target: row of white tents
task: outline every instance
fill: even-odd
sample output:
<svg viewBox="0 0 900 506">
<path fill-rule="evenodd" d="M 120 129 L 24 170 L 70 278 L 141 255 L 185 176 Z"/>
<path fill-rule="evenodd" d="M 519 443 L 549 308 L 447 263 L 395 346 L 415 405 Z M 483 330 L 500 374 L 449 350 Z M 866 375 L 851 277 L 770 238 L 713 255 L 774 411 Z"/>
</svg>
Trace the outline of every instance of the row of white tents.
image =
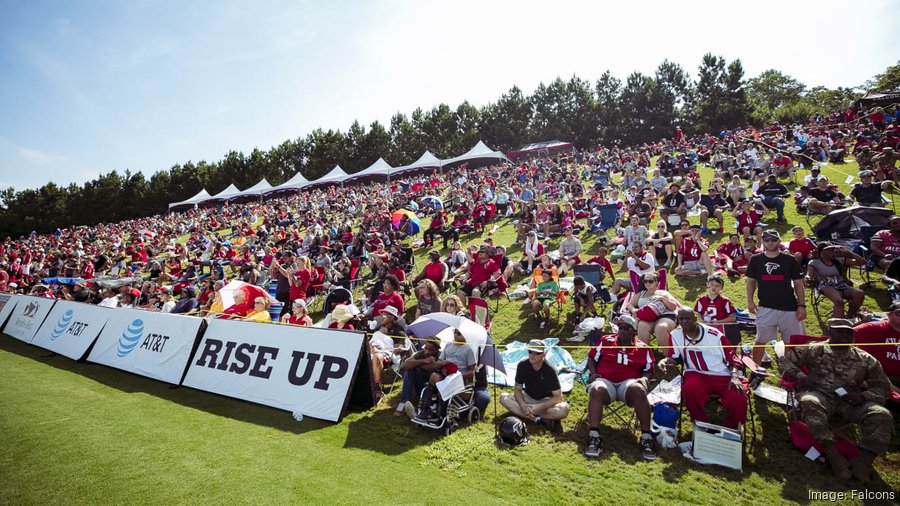
<svg viewBox="0 0 900 506">
<path fill-rule="evenodd" d="M 265 178 L 249 188 L 240 191 L 233 183 L 221 192 L 211 196 L 205 188 L 194 196 L 186 200 L 169 204 L 169 209 L 194 206 L 240 199 L 257 199 L 279 192 L 289 192 L 332 184 L 344 184 L 368 178 L 383 178 L 388 180 L 405 175 L 437 169 L 475 160 L 490 159 L 509 161 L 505 154 L 491 149 L 480 140 L 474 147 L 462 155 L 453 158 L 440 160 L 427 150 L 413 163 L 405 166 L 391 167 L 382 157 L 365 169 L 352 175 L 347 174 L 338 164 L 326 175 L 310 182 L 299 172 L 283 184 L 273 187 Z"/>
</svg>

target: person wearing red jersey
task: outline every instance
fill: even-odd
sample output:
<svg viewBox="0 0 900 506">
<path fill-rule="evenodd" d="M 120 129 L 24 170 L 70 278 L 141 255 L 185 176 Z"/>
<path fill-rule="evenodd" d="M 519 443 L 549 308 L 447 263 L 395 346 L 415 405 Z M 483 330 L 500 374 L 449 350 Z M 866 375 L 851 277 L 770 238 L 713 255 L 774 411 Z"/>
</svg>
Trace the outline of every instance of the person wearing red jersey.
<svg viewBox="0 0 900 506">
<path fill-rule="evenodd" d="M 894 258 L 900 257 L 900 215 L 894 215 L 890 217 L 887 230 L 882 230 L 875 233 L 870 242 L 872 256 L 875 261 L 882 270 L 886 270 Z"/>
<path fill-rule="evenodd" d="M 601 338 L 596 347 L 592 348 L 588 356 L 587 368 L 590 373 L 587 383 L 589 397 L 588 414 L 589 432 L 585 455 L 589 457 L 597 457 L 602 450 L 602 441 L 599 429 L 605 406 L 617 401 L 624 402 L 634 410 L 641 427 L 640 447 L 644 458 L 653 461 L 656 457 L 655 441 L 650 430 L 651 408 L 648 398 L 649 379 L 652 375 L 654 358 L 651 349 L 643 342 L 635 339 L 637 323 L 631 315 L 622 315 L 618 321 L 618 333 L 605 335 Z"/>
<path fill-rule="evenodd" d="M 599 264 L 602 268 L 604 272 L 608 275 L 608 279 L 614 279 L 614 275 L 610 261 L 607 257 L 608 253 L 608 248 L 601 246 L 598 250 L 598 254 L 586 261 L 587 264 Z M 604 274 L 601 271 L 601 280 Z"/>
<path fill-rule="evenodd" d="M 469 267 L 466 280 L 456 293 L 464 301 L 469 295 L 480 299 L 483 293 L 488 293 L 489 290 L 498 286 L 498 279 L 503 277 L 499 266 L 490 257 L 490 250 L 486 247 L 482 246 L 478 252 L 478 258 Z"/>
<path fill-rule="evenodd" d="M 761 240 L 762 229 L 759 225 L 760 220 L 768 210 L 760 211 L 753 208 L 753 202 L 748 199 L 744 199 L 732 214 L 736 218 L 738 225 L 738 231 L 741 232 L 745 240 L 752 234 Z"/>
<path fill-rule="evenodd" d="M 729 237 L 729 242 L 721 244 L 716 250 L 717 256 L 720 260 L 718 264 L 726 269 L 731 274 L 745 274 L 749 260 L 746 254 L 745 248 L 740 244 L 740 236 L 732 233 Z"/>
<path fill-rule="evenodd" d="M 725 426 L 739 430 L 746 420 L 748 405 L 748 382 L 741 375 L 742 364 L 733 347 L 722 332 L 703 324 L 698 324 L 696 313 L 691 309 L 682 308 L 677 314 L 680 327 L 671 333 L 672 354 L 658 362 L 658 367 L 664 375 L 668 365 L 683 364 L 684 368 L 682 392 L 683 399 L 692 421 L 708 422 L 708 416 L 705 410 L 705 404 L 711 395 L 718 395 L 726 414 Z"/>
<path fill-rule="evenodd" d="M 701 227 L 695 224 L 690 226 L 690 234 L 682 240 L 677 253 L 677 265 L 674 271 L 675 276 L 696 276 L 713 271 L 712 266 L 707 253 L 708 247 L 708 242 L 701 237 Z"/>
<path fill-rule="evenodd" d="M 853 340 L 857 347 L 867 352 L 876 358 L 891 382 L 892 397 L 900 400 L 900 300 L 891 305 L 887 314 L 887 320 L 864 323 L 853 328 Z M 882 343 L 893 343 L 888 345 Z"/>
<path fill-rule="evenodd" d="M 734 306 L 730 300 L 721 293 L 724 287 L 724 279 L 718 275 L 713 275 L 708 277 L 707 286 L 707 294 L 699 298 L 694 306 L 694 311 L 699 314 L 704 323 L 711 324 L 732 323 L 736 321 L 736 311 Z"/>
</svg>

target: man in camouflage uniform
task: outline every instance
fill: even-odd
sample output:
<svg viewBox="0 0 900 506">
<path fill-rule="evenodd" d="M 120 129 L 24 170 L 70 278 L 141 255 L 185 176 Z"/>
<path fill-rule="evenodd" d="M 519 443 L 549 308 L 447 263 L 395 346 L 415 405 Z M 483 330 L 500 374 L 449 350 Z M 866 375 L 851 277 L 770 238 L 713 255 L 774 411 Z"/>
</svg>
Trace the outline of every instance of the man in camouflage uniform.
<svg viewBox="0 0 900 506">
<path fill-rule="evenodd" d="M 874 153 L 871 159 L 874 170 L 882 175 L 885 181 L 892 181 L 897 179 L 897 174 L 896 163 L 900 158 L 900 153 L 895 152 L 892 147 L 884 147 L 881 153 Z"/>
<path fill-rule="evenodd" d="M 860 171 L 869 170 L 873 170 L 874 167 L 872 159 L 875 153 L 867 146 L 861 146 L 858 153 L 856 155 L 856 161 L 858 162 Z"/>
<path fill-rule="evenodd" d="M 797 391 L 802 417 L 813 435 L 825 448 L 825 454 L 837 478 L 844 481 L 854 477 L 864 482 L 868 481 L 872 463 L 877 455 L 886 453 L 893 429 L 893 417 L 883 405 L 890 391 L 890 384 L 879 362 L 868 353 L 852 346 L 853 328 L 849 319 L 828 319 L 829 340 L 804 347 L 792 348 L 783 361 L 783 372 L 798 379 Z M 835 448 L 828 418 L 834 415 L 849 423 L 858 423 L 860 427 L 860 454 L 849 462 Z M 800 370 L 805 366 L 808 372 Z"/>
</svg>

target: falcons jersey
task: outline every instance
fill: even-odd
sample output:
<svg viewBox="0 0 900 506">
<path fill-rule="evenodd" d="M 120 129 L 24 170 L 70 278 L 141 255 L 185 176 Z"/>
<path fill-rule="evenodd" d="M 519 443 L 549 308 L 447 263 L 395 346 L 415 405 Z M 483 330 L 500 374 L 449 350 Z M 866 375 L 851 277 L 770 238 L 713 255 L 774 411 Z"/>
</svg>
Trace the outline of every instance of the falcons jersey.
<svg viewBox="0 0 900 506">
<path fill-rule="evenodd" d="M 682 242 L 679 248 L 678 253 L 682 254 L 684 262 L 691 261 L 696 261 L 700 259 L 701 249 L 692 237 L 685 237 Z"/>
<path fill-rule="evenodd" d="M 704 322 L 712 322 L 724 320 L 735 313 L 735 309 L 731 301 L 726 297 L 721 294 L 714 299 L 710 299 L 708 295 L 701 296 L 695 304 L 694 311 L 698 313 Z"/>
<path fill-rule="evenodd" d="M 689 341 L 685 336 L 682 328 L 678 328 L 671 333 L 672 358 L 682 359 L 685 365 L 685 371 L 692 371 L 702 374 L 714 376 L 730 376 L 731 371 L 729 366 L 741 367 L 742 365 L 735 351 L 735 347 L 730 344 L 725 335 L 721 331 L 699 323 L 699 335 L 696 341 Z"/>
<path fill-rule="evenodd" d="M 611 382 L 615 383 L 634 378 L 640 378 L 643 374 L 652 370 L 654 359 L 651 349 L 642 341 L 636 338 L 633 347 L 619 347 L 617 334 L 609 334 L 601 337 L 596 347 L 592 348 L 589 355 L 597 364 L 595 372 Z"/>
</svg>

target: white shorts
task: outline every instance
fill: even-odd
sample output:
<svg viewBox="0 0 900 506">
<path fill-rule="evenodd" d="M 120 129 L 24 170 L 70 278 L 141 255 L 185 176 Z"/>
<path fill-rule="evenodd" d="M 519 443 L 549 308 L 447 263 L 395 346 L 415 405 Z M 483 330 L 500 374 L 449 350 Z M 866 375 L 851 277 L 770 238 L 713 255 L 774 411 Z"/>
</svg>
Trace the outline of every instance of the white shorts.
<svg viewBox="0 0 900 506">
<path fill-rule="evenodd" d="M 607 392 L 610 398 L 610 402 L 617 402 L 615 401 L 625 402 L 626 391 L 629 386 L 637 381 L 637 379 L 633 378 L 616 383 L 614 383 L 604 378 L 597 378 L 589 385 L 587 387 L 588 393 L 595 386 L 604 390 Z"/>
<path fill-rule="evenodd" d="M 803 323 L 797 319 L 795 311 L 784 311 L 763 307 L 759 307 L 757 312 L 756 323 L 757 332 L 756 343 L 767 343 L 776 339 L 776 335 L 780 333 L 782 339 L 786 344 L 790 344 L 790 337 L 793 335 L 801 335 L 805 333 Z"/>
<path fill-rule="evenodd" d="M 697 259 L 692 261 L 684 261 L 682 265 L 685 270 L 705 272 L 705 269 Z"/>
</svg>

